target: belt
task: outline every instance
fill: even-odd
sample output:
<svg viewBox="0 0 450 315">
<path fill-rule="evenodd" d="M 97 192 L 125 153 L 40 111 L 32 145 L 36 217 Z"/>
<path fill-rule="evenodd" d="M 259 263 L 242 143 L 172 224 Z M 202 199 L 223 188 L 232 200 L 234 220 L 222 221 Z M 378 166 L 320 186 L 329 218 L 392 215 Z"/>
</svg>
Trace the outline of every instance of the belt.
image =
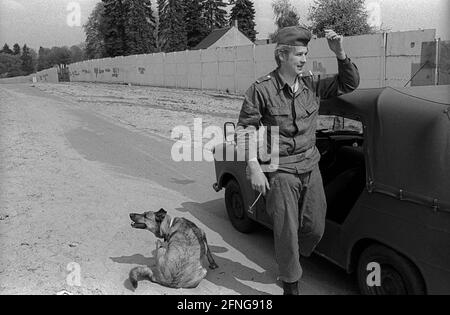
<svg viewBox="0 0 450 315">
<path fill-rule="evenodd" d="M 314 146 L 309 149 L 299 154 L 287 156 L 280 156 L 278 161 L 278 165 L 288 164 L 300 162 L 309 157 L 315 150 L 315 146 Z"/>
<path fill-rule="evenodd" d="M 281 156 L 277 159 L 272 159 L 269 161 L 265 162 L 261 162 L 261 164 L 270 164 L 270 166 L 275 166 L 288 164 L 300 162 L 309 157 L 315 150 L 315 145 L 307 150 L 295 155 L 283 156 Z"/>
</svg>

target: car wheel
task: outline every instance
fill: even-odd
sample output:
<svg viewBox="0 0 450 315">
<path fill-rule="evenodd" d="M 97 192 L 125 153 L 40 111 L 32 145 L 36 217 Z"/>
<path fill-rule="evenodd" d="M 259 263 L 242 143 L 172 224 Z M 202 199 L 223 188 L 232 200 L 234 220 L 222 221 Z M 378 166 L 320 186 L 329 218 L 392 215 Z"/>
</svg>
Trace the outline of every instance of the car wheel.
<svg viewBox="0 0 450 315">
<path fill-rule="evenodd" d="M 407 259 L 393 250 L 380 245 L 372 245 L 362 252 L 358 262 L 357 271 L 358 284 L 362 294 L 369 295 L 421 295 L 425 294 L 425 286 L 419 272 L 415 266 Z M 369 278 L 372 279 L 371 270 L 367 270 L 370 263 L 377 263 L 380 267 L 379 286 L 375 285 L 369 286 L 368 282 Z"/>
<path fill-rule="evenodd" d="M 241 191 L 238 183 L 234 180 L 230 180 L 227 184 L 225 190 L 225 199 L 226 209 L 230 220 L 234 228 L 239 231 L 243 233 L 248 233 L 252 232 L 255 226 L 255 222 L 248 217 Z"/>
</svg>

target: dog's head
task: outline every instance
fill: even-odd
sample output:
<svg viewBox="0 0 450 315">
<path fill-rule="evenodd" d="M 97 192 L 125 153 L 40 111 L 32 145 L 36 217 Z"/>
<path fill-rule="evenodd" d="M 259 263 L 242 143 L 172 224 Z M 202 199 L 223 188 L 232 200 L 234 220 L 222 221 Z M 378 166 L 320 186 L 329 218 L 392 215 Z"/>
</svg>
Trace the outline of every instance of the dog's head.
<svg viewBox="0 0 450 315">
<path fill-rule="evenodd" d="M 131 213 L 129 218 L 133 221 L 130 225 L 134 228 L 141 229 L 145 229 L 150 231 L 155 234 L 155 236 L 159 238 L 163 238 L 164 236 L 162 232 L 161 226 L 163 222 L 167 216 L 167 212 L 163 209 L 161 209 L 157 212 L 148 211 L 141 214 Z"/>
</svg>

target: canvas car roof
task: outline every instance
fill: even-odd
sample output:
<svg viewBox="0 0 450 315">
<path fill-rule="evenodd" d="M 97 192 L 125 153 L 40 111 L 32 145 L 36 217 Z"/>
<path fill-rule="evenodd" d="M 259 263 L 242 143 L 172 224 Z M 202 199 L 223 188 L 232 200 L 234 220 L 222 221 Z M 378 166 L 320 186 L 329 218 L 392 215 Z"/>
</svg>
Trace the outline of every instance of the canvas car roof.
<svg viewBox="0 0 450 315">
<path fill-rule="evenodd" d="M 441 210 L 450 212 L 450 85 L 444 86 L 435 86 L 400 88 L 361 89 L 349 94 L 321 102 L 321 114 L 340 114 L 348 116 L 358 116 L 363 122 L 367 129 L 366 146 L 369 151 L 368 180 L 370 189 L 388 194 L 403 199 L 422 203 Z"/>
</svg>

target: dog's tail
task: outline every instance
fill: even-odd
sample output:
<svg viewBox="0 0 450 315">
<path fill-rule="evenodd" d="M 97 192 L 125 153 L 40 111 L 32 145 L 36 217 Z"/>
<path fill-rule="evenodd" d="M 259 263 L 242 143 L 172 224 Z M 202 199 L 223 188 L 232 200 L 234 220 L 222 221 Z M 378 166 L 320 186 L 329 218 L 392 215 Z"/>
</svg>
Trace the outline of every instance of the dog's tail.
<svg viewBox="0 0 450 315">
<path fill-rule="evenodd" d="M 129 274 L 129 279 L 134 289 L 136 289 L 137 288 L 139 279 L 141 279 L 145 278 L 151 281 L 153 274 L 152 270 L 149 267 L 145 266 L 139 266 L 141 267 L 136 267 L 131 270 Z"/>
</svg>

